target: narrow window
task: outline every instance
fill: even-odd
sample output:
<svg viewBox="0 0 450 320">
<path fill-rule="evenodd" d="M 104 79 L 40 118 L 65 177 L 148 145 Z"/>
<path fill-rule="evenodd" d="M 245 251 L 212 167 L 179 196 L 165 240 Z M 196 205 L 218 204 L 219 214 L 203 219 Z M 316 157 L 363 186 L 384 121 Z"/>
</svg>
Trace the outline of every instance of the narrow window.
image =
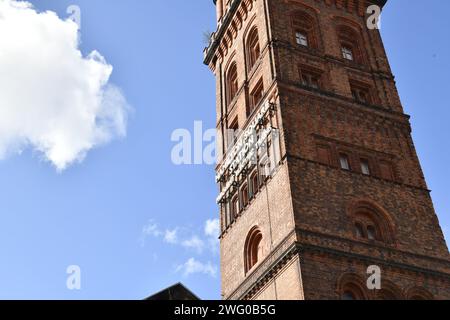
<svg viewBox="0 0 450 320">
<path fill-rule="evenodd" d="M 244 252 L 245 264 L 245 273 L 249 272 L 261 259 L 263 254 L 262 243 L 262 238 L 263 240 L 262 233 L 255 227 L 249 234 L 246 241 L 245 246 Z"/>
<path fill-rule="evenodd" d="M 252 174 L 251 178 L 252 194 L 253 196 L 257 194 L 259 190 L 258 178 L 258 174 L 257 171 Z"/>
<path fill-rule="evenodd" d="M 233 63 L 229 70 L 227 74 L 227 88 L 228 86 L 227 95 L 227 103 L 230 104 L 235 97 L 238 91 L 238 76 L 236 63 Z"/>
<path fill-rule="evenodd" d="M 248 187 L 246 183 L 242 188 L 241 193 L 242 200 L 242 204 L 244 208 L 248 205 L 249 202 Z"/>
<path fill-rule="evenodd" d="M 354 100 L 358 101 L 359 100 L 359 96 L 357 90 L 356 92 L 355 88 L 351 87 L 352 96 Z"/>
<path fill-rule="evenodd" d="M 229 216 L 229 211 L 226 205 L 222 205 L 224 214 L 224 225 L 226 229 L 231 223 L 230 214 Z"/>
<path fill-rule="evenodd" d="M 353 49 L 347 46 L 342 46 L 342 52 L 343 58 L 350 61 L 354 61 L 354 58 Z"/>
<path fill-rule="evenodd" d="M 250 33 L 248 37 L 247 44 L 248 65 L 248 69 L 251 70 L 256 63 L 260 55 L 260 49 L 258 33 L 258 29 L 254 28 Z"/>
<path fill-rule="evenodd" d="M 361 159 L 361 172 L 365 175 L 370 175 L 370 170 L 369 161 L 366 159 Z"/>
<path fill-rule="evenodd" d="M 229 208 L 228 212 L 229 220 L 228 218 L 229 224 L 232 224 L 235 220 L 234 208 L 230 207 L 232 208 Z"/>
<path fill-rule="evenodd" d="M 376 234 L 376 230 L 374 226 L 368 226 L 367 229 L 367 238 L 370 240 L 376 240 L 377 238 Z"/>
<path fill-rule="evenodd" d="M 303 85 L 312 88 L 316 89 L 320 89 L 321 85 L 320 86 L 321 78 L 321 73 L 317 72 L 310 71 L 302 69 L 300 71 L 301 80 Z"/>
<path fill-rule="evenodd" d="M 232 122 L 229 127 L 228 133 L 228 141 L 229 147 L 234 145 L 236 143 L 239 133 L 239 128 L 238 117 L 236 117 Z"/>
<path fill-rule="evenodd" d="M 364 230 L 363 226 L 359 223 L 356 223 L 355 225 L 355 229 L 356 235 L 358 238 L 362 238 L 366 237 L 364 235 Z"/>
<path fill-rule="evenodd" d="M 297 31 L 296 34 L 296 43 L 299 45 L 303 46 L 308 47 L 308 38 L 305 32 Z"/>
<path fill-rule="evenodd" d="M 250 109 L 248 113 L 249 116 L 256 108 L 258 106 L 261 101 L 263 97 L 264 91 L 263 83 L 262 79 L 258 81 L 258 82 L 254 89 L 252 91 L 250 97 Z"/>
<path fill-rule="evenodd" d="M 340 163 L 341 169 L 346 170 L 350 170 L 350 166 L 349 159 L 347 155 L 348 154 L 341 153 L 340 156 Z"/>
<path fill-rule="evenodd" d="M 353 98 L 355 100 L 362 103 L 371 103 L 371 98 L 370 89 L 368 86 L 361 84 L 356 84 L 351 82 L 350 85 Z"/>
<path fill-rule="evenodd" d="M 240 210 L 239 209 L 239 200 L 238 196 L 234 196 L 232 200 L 232 207 L 233 221 L 238 215 Z"/>
<path fill-rule="evenodd" d="M 261 236 L 254 238 L 254 243 L 252 244 L 252 248 L 250 265 L 250 269 L 255 266 L 258 262 L 261 255 L 261 244 L 262 236 Z"/>
</svg>

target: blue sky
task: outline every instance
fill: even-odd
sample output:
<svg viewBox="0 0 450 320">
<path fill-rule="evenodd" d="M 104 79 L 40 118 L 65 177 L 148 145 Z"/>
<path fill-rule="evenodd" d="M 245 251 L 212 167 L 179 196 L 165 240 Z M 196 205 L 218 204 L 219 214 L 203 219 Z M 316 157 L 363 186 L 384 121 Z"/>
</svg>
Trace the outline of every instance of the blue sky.
<svg viewBox="0 0 450 320">
<path fill-rule="evenodd" d="M 58 173 L 52 165 L 36 152 L 29 149 L 0 161 L 0 253 L 3 258 L 0 267 L 0 298 L 49 299 L 141 299 L 180 280 L 202 298 L 220 299 L 219 256 L 212 236 L 205 231 L 206 221 L 217 218 L 218 210 L 214 202 L 217 195 L 213 165 L 174 166 L 171 160 L 171 151 L 174 145 L 170 138 L 174 129 L 185 128 L 193 132 L 194 120 L 202 120 L 204 129 L 215 128 L 215 80 L 208 68 L 202 64 L 203 32 L 215 29 L 215 10 L 210 0 L 195 1 L 175 0 L 171 1 L 31 0 L 37 9 L 56 11 L 60 17 L 67 17 L 66 8 L 73 3 L 81 8 L 81 50 L 84 56 L 96 49 L 114 68 L 110 81 L 120 87 L 133 111 L 129 117 L 127 135 L 89 152 L 84 160 Z M 406 113 L 411 115 L 415 142 L 442 226 L 450 240 L 450 224 L 448 196 L 450 176 L 448 165 L 450 158 L 449 144 L 450 128 L 446 122 L 450 115 L 447 94 L 450 90 L 448 78 L 450 47 L 450 22 L 445 15 L 450 9 L 450 2 L 439 0 L 421 1 L 391 0 L 383 14 L 382 33 Z M 81 269 L 81 290 L 68 290 L 66 286 L 66 267 L 77 264 Z M 186 266 L 197 272 L 186 275 Z"/>
</svg>

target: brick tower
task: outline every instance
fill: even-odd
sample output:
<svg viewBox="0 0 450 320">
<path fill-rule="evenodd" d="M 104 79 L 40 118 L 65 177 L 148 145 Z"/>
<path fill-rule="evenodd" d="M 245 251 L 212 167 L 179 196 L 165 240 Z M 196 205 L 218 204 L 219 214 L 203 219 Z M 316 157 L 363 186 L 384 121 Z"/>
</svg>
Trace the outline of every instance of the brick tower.
<svg viewBox="0 0 450 320">
<path fill-rule="evenodd" d="M 384 0 L 216 0 L 218 27 L 205 51 L 205 62 L 215 73 L 217 81 L 217 108 L 218 151 L 217 182 L 220 188 L 221 244 L 222 291 L 223 299 L 450 299 L 450 256 L 431 199 L 412 140 L 409 116 L 404 113 L 379 32 L 367 27 L 369 5 L 384 7 Z M 367 284 L 370 269 L 381 275 L 381 289 L 371 290 Z"/>
</svg>

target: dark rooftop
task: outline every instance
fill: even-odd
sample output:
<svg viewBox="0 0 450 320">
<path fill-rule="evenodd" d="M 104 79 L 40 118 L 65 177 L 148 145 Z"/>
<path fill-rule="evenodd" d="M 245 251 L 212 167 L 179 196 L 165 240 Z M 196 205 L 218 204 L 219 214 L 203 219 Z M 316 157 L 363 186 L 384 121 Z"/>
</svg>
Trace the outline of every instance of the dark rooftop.
<svg viewBox="0 0 450 320">
<path fill-rule="evenodd" d="M 188 289 L 181 283 L 178 283 L 157 293 L 145 299 L 146 300 L 151 300 L 160 301 L 164 300 L 168 301 L 172 300 L 179 301 L 190 301 L 201 300 L 197 296 Z"/>
</svg>

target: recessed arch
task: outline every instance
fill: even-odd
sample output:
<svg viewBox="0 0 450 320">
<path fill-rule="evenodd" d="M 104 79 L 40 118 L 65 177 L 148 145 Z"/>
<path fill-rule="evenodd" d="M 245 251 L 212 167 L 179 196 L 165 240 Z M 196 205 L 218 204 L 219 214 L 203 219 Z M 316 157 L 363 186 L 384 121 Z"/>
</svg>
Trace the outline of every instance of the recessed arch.
<svg viewBox="0 0 450 320">
<path fill-rule="evenodd" d="M 337 39 L 341 52 L 342 58 L 355 62 L 359 64 L 366 64 L 366 52 L 364 46 L 364 42 L 362 36 L 362 31 L 360 27 L 354 21 L 339 17 L 335 19 L 336 21 L 336 31 Z"/>
<path fill-rule="evenodd" d="M 250 30 L 246 39 L 246 43 L 245 43 L 247 62 L 248 70 L 251 70 L 254 66 L 259 58 L 261 53 L 260 40 L 258 29 L 255 25 Z"/>
<path fill-rule="evenodd" d="M 411 288 L 406 291 L 406 298 L 409 300 L 434 300 L 432 293 L 431 293 L 427 290 L 425 288 L 419 287 L 416 286 Z"/>
<path fill-rule="evenodd" d="M 245 273 L 248 273 L 255 266 L 260 262 L 263 254 L 262 248 L 262 244 L 263 236 L 261 230 L 255 225 L 249 232 L 245 242 L 244 251 L 244 257 Z"/>
<path fill-rule="evenodd" d="M 402 295 L 401 291 L 397 285 L 396 285 L 392 282 L 388 280 L 382 279 L 381 284 L 381 290 L 377 290 L 376 293 L 376 299 L 381 300 L 400 300 L 402 299 Z"/>
<path fill-rule="evenodd" d="M 317 49 L 319 48 L 319 26 L 316 15 L 300 9 L 294 11 L 291 15 L 291 22 L 293 34 L 293 38 L 296 44 L 299 46 Z"/>
<path fill-rule="evenodd" d="M 247 38 L 249 34 L 250 30 L 254 28 L 256 24 L 256 21 L 257 15 L 255 14 L 250 17 L 252 18 L 248 18 L 246 24 L 247 25 L 244 29 L 243 34 L 243 39 L 247 39 Z"/>
<path fill-rule="evenodd" d="M 347 208 L 348 215 L 349 215 L 354 236 L 358 239 L 363 239 L 383 242 L 390 244 L 394 244 L 395 242 L 394 232 L 395 228 L 395 223 L 391 216 L 379 205 L 372 201 L 364 199 L 365 200 L 355 200 L 350 203 Z"/>
<path fill-rule="evenodd" d="M 353 273 L 346 273 L 341 276 L 338 280 L 337 289 L 337 294 L 339 295 L 339 299 L 344 300 L 368 300 L 368 296 L 365 288 L 364 279 L 358 275 Z"/>
<path fill-rule="evenodd" d="M 228 106 L 231 102 L 236 96 L 238 92 L 239 87 L 238 80 L 238 73 L 237 64 L 234 60 L 227 69 L 225 77 L 226 81 L 226 103 Z"/>
</svg>

